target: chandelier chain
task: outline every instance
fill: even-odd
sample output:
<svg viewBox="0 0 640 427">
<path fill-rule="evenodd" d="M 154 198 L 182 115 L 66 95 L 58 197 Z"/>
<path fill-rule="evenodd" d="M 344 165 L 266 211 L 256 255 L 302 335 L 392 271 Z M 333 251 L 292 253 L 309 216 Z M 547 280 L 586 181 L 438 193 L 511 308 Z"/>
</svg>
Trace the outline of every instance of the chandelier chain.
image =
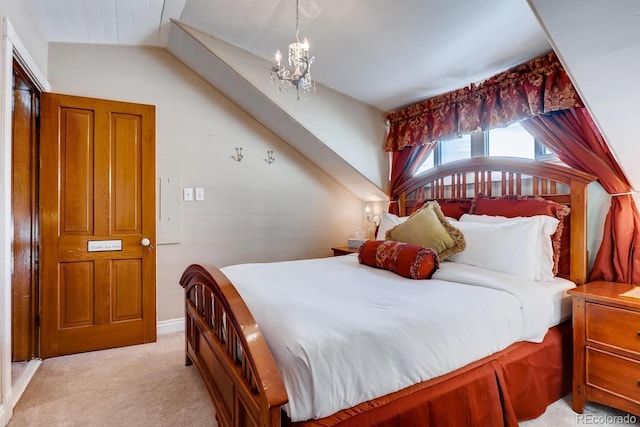
<svg viewBox="0 0 640 427">
<path fill-rule="evenodd" d="M 299 0 L 296 0 L 296 42 L 299 42 Z"/>
</svg>

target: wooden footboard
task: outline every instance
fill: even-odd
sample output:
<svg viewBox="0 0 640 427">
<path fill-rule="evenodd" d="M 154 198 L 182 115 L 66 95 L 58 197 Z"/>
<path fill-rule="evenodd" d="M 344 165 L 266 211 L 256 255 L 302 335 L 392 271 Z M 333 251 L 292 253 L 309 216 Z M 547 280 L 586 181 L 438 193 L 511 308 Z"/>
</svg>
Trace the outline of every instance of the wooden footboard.
<svg viewBox="0 0 640 427">
<path fill-rule="evenodd" d="M 288 397 L 275 363 L 266 342 L 253 317 L 241 297 L 225 275 L 217 269 L 208 270 L 199 265 L 188 266 L 179 281 L 185 292 L 186 365 L 195 364 L 207 386 L 215 406 L 219 425 L 236 427 L 245 426 L 275 427 L 280 425 L 281 406 L 288 402 Z"/>
</svg>

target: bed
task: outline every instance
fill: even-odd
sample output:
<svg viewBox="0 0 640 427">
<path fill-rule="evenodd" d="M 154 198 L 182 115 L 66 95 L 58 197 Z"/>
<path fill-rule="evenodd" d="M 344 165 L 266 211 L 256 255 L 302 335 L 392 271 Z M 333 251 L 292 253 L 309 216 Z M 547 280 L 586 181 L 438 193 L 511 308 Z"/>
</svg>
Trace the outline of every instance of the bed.
<svg viewBox="0 0 640 427">
<path fill-rule="evenodd" d="M 489 201 L 488 207 L 515 200 L 548 200 L 571 208 L 570 216 L 565 216 L 555 282 L 562 283 L 554 292 L 555 319 L 545 326 L 531 326 L 536 317 L 547 319 L 547 314 L 531 315 L 527 324 L 531 330 L 521 327 L 512 344 L 500 332 L 487 350 L 471 351 L 467 345 L 457 351 L 445 350 L 457 361 L 449 371 L 433 371 L 409 383 L 394 380 L 396 384 L 383 394 L 377 391 L 366 399 L 333 412 L 323 406 L 325 402 L 312 400 L 308 406 L 297 400 L 309 391 L 292 389 L 290 370 L 279 369 L 276 360 L 283 361 L 279 345 L 290 347 L 273 329 L 305 329 L 302 318 L 286 321 L 272 314 L 304 311 L 304 305 L 295 306 L 295 297 L 288 298 L 285 288 L 267 288 L 253 285 L 281 271 L 271 268 L 296 268 L 305 262 L 317 270 L 313 275 L 327 284 L 322 293 L 312 297 L 319 307 L 332 306 L 336 311 L 349 312 L 348 302 L 364 291 L 346 285 L 332 286 L 326 272 L 339 272 L 345 278 L 357 270 L 369 275 L 366 298 L 382 289 L 382 299 L 392 299 L 402 312 L 409 310 L 385 291 L 384 277 L 394 277 L 393 273 L 360 265 L 356 255 L 326 259 L 243 267 L 233 266 L 222 269 L 190 265 L 179 280 L 185 291 L 186 364 L 197 366 L 215 405 L 218 424 L 224 426 L 290 426 L 517 425 L 517 421 L 538 417 L 549 404 L 571 390 L 571 329 L 565 293 L 567 280 L 573 285 L 585 283 L 587 272 L 586 230 L 586 188 L 593 176 L 555 164 L 521 159 L 492 157 L 462 160 L 437 167 L 410 180 L 401 189 L 398 205 L 399 217 L 407 216 L 427 201 L 437 201 L 445 214 Z M 450 301 L 457 301 L 452 282 L 456 273 L 479 278 L 474 266 L 451 268 L 457 264 L 443 261 L 431 280 L 429 291 L 446 294 Z M 345 351 L 326 352 L 326 341 L 336 334 L 342 342 L 345 335 L 339 335 L 345 322 L 339 318 L 333 323 L 327 322 L 327 334 L 319 329 L 312 335 L 322 337 L 321 358 L 339 359 Z M 421 362 L 412 358 L 413 348 L 402 348 L 401 360 L 410 360 L 409 368 L 422 372 Z M 390 348 L 402 345 L 391 341 L 392 337 L 405 334 L 403 330 L 389 332 L 385 322 L 370 329 L 385 330 Z M 475 289 L 460 292 L 459 300 L 480 298 L 489 291 Z M 355 380 L 365 392 L 372 388 L 365 381 L 369 371 L 364 370 Z M 455 332 L 462 343 L 469 339 L 475 321 L 469 321 L 467 331 Z M 311 406 L 313 418 L 293 408 Z M 492 298 L 514 301 L 514 296 L 503 293 Z M 340 384 L 339 378 L 350 374 L 342 374 L 324 382 Z M 428 330 L 428 324 L 413 325 L 413 329 Z M 269 298 L 272 305 L 255 305 Z M 381 302 L 372 300 L 367 305 L 377 307 Z M 462 313 L 475 310 L 472 302 Z M 408 279 L 401 278 L 395 286 L 402 286 Z M 333 302 L 328 298 L 333 294 L 341 296 Z M 426 292 L 423 286 L 410 292 Z M 496 323 L 505 322 L 504 317 L 497 316 Z M 354 377 L 357 366 L 351 361 Z M 353 306 L 354 313 L 364 308 Z M 450 335 L 441 334 L 446 341 Z M 357 336 L 368 336 L 368 331 Z"/>
</svg>

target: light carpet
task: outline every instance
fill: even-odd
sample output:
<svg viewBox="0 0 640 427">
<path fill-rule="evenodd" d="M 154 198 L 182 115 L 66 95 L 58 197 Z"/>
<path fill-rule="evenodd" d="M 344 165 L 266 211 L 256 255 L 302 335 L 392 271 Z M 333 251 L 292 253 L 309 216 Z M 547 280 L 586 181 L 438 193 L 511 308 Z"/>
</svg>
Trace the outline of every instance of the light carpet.
<svg viewBox="0 0 640 427">
<path fill-rule="evenodd" d="M 184 366 L 184 336 L 181 332 L 159 336 L 156 343 L 147 344 L 59 357 L 44 360 L 16 406 L 9 427 L 38 426 L 64 427 L 107 426 L 158 426 L 184 426 L 203 427 L 216 426 L 214 409 L 209 395 L 195 367 Z M 640 419 L 601 405 L 588 403 L 582 417 L 571 410 L 571 394 L 549 406 L 544 414 L 535 420 L 521 422 L 519 427 L 555 427 L 587 425 L 612 426 L 640 426 Z"/>
<path fill-rule="evenodd" d="M 592 425 L 602 427 L 627 427 L 640 425 L 640 417 L 636 416 L 599 404 L 587 402 L 583 414 L 577 414 L 571 409 L 572 405 L 572 395 L 570 394 L 548 406 L 544 414 L 533 420 L 523 421 L 519 423 L 519 427 L 556 427 L 587 426 Z"/>
<path fill-rule="evenodd" d="M 130 426 L 184 426 L 203 427 L 216 426 L 214 409 L 209 394 L 194 365 L 185 367 L 183 332 L 158 336 L 158 341 L 154 343 L 45 359 L 35 374 L 15 408 L 9 427 L 36 426 L 95 427 Z"/>
</svg>

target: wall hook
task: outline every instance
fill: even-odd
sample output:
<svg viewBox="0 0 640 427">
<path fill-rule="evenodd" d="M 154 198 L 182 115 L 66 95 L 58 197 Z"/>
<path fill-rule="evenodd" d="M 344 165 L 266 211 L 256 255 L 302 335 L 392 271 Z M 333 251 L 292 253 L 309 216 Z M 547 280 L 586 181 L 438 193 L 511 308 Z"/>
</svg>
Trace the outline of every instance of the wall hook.
<svg viewBox="0 0 640 427">
<path fill-rule="evenodd" d="M 235 147 L 236 154 L 234 156 L 230 156 L 233 157 L 231 158 L 238 162 L 242 161 L 243 157 L 244 157 L 242 153 L 242 147 Z"/>
<path fill-rule="evenodd" d="M 264 159 L 266 163 L 271 164 L 275 161 L 275 159 L 273 155 L 274 151 L 272 150 L 267 150 L 267 157 L 268 158 Z"/>
</svg>

